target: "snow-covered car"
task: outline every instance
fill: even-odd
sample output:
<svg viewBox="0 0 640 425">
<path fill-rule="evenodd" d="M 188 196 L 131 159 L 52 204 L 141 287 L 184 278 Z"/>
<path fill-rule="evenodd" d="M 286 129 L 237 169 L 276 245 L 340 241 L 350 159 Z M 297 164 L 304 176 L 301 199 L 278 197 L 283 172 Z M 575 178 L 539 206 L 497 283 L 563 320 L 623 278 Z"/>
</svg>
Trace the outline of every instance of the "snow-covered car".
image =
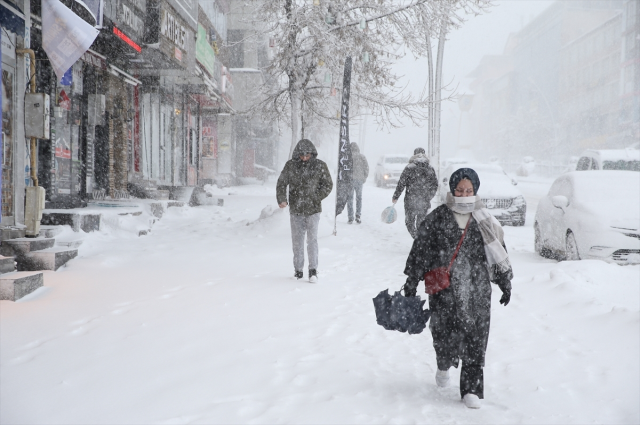
<svg viewBox="0 0 640 425">
<path fill-rule="evenodd" d="M 613 149 L 591 150 L 585 150 L 577 162 L 575 171 L 598 170 L 617 170 L 640 171 L 640 150 L 627 148 L 628 149 Z"/>
<path fill-rule="evenodd" d="M 544 257 L 569 260 L 588 259 L 601 259 L 622 264 L 640 263 L 640 179 L 636 173 L 628 171 L 575 171 L 562 175 L 555 180 L 546 196 L 539 201 L 534 223 L 535 241 L 535 251 Z"/>
<path fill-rule="evenodd" d="M 525 156 L 519 166 L 517 171 L 518 175 L 523 176 L 528 176 L 534 173 L 536 165 L 535 159 L 533 157 L 529 156 Z"/>
<path fill-rule="evenodd" d="M 452 158 L 447 158 L 441 161 L 441 165 L 442 169 L 445 169 L 451 166 L 459 165 L 458 169 L 459 168 L 463 167 L 463 164 L 467 164 L 469 162 L 466 158 L 458 157 L 450 157 Z"/>
<path fill-rule="evenodd" d="M 465 163 L 467 164 L 453 164 L 446 168 L 442 173 L 443 178 L 440 181 L 440 191 L 442 203 L 446 202 L 446 193 L 450 192 L 449 183 L 449 178 L 453 172 L 460 168 L 470 168 L 476 171 L 480 179 L 481 184 L 478 194 L 487 208 L 498 220 L 502 225 L 524 226 L 526 218 L 526 201 L 520 190 L 516 187 L 517 181 L 506 174 L 504 170 L 499 166 L 495 164 Z"/>
<path fill-rule="evenodd" d="M 388 154 L 381 157 L 376 165 L 374 176 L 376 186 L 381 187 L 385 187 L 390 184 L 397 184 L 401 174 L 405 167 L 409 162 L 410 157 L 403 154 Z"/>
</svg>

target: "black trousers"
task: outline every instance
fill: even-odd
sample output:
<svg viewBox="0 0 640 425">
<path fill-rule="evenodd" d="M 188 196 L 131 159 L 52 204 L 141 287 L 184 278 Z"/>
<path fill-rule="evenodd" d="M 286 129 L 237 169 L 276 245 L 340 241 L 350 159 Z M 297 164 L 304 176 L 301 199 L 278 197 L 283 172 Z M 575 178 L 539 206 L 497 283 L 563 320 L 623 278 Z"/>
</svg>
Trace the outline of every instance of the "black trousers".
<svg viewBox="0 0 640 425">
<path fill-rule="evenodd" d="M 484 385 L 483 372 L 483 367 L 479 365 L 473 365 L 465 364 L 463 360 L 460 378 L 460 390 L 461 398 L 468 394 L 476 394 L 481 399 L 485 398 L 483 390 Z"/>
</svg>

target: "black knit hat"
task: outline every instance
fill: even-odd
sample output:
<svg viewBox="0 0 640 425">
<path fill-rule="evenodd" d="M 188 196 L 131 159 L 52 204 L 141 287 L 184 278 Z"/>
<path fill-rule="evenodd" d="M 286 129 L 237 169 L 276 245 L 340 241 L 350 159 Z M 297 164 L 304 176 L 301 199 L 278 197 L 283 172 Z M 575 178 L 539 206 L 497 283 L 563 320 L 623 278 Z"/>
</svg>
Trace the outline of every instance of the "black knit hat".
<svg viewBox="0 0 640 425">
<path fill-rule="evenodd" d="M 461 168 L 453 172 L 449 180 L 449 185 L 452 195 L 460 181 L 466 178 L 471 181 L 474 191 L 474 195 L 477 195 L 480 186 L 480 182 L 479 178 L 477 174 L 473 169 L 469 168 Z"/>
<path fill-rule="evenodd" d="M 425 150 L 423 148 L 419 147 L 414 150 L 414 155 L 423 154 L 425 154 Z"/>
</svg>

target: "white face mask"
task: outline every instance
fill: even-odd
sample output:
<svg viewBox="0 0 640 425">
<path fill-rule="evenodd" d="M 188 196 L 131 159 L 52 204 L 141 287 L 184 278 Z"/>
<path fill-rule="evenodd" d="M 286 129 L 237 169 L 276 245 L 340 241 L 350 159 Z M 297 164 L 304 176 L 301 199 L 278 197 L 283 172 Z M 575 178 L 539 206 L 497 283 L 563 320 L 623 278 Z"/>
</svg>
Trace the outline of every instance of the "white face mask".
<svg viewBox="0 0 640 425">
<path fill-rule="evenodd" d="M 454 203 L 452 210 L 458 213 L 464 214 L 474 212 L 475 205 L 477 198 L 476 196 L 468 196 L 466 197 L 453 197 Z"/>
</svg>

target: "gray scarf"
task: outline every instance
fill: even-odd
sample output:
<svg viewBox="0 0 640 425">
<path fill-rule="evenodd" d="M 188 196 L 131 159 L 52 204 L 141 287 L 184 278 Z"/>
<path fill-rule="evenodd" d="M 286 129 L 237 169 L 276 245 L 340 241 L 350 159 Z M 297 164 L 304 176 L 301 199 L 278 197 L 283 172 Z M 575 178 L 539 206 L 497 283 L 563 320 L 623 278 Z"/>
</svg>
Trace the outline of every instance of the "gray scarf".
<svg viewBox="0 0 640 425">
<path fill-rule="evenodd" d="M 507 253 L 503 246 L 504 242 L 504 232 L 499 222 L 485 207 L 481 200 L 478 196 L 468 197 L 454 197 L 450 192 L 447 193 L 446 204 L 452 211 L 462 214 L 470 213 L 477 223 L 483 239 L 485 252 L 487 258 L 489 271 L 491 281 L 496 279 L 498 272 L 505 274 L 511 269 L 511 264 Z"/>
</svg>

